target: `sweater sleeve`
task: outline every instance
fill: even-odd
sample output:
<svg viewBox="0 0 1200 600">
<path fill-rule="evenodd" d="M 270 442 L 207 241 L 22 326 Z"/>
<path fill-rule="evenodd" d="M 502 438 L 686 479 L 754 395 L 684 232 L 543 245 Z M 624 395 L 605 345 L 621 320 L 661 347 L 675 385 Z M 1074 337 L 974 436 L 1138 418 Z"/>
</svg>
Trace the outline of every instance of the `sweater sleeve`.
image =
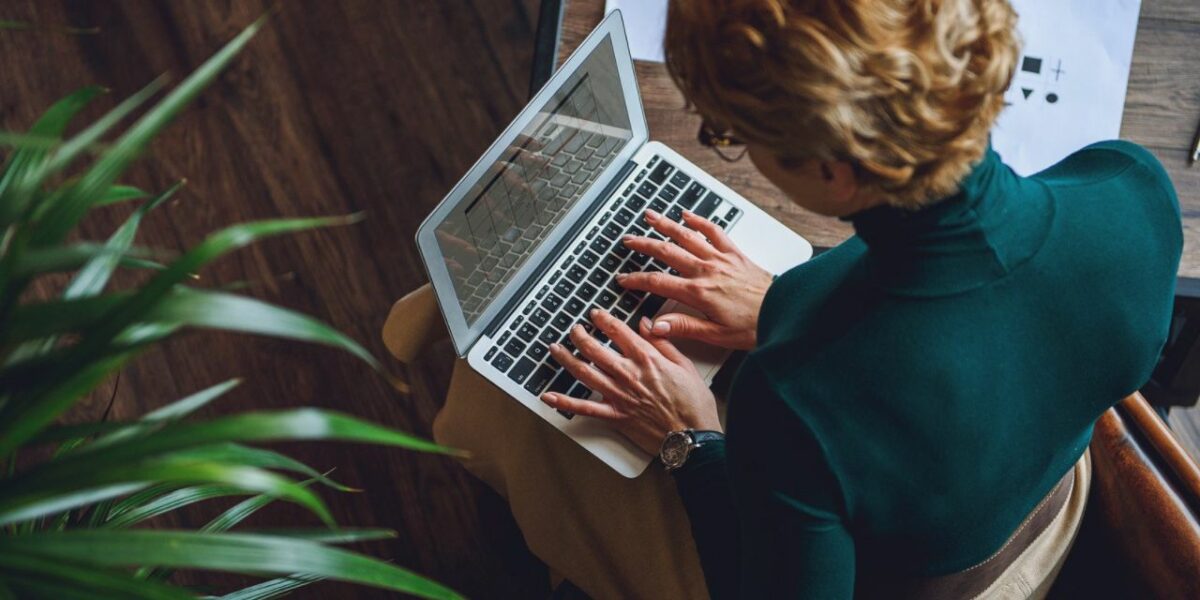
<svg viewBox="0 0 1200 600">
<path fill-rule="evenodd" d="M 845 524 L 844 503 L 839 487 L 813 432 L 799 420 L 767 382 L 765 375 L 749 358 L 739 374 L 731 399 L 728 449 L 719 443 L 702 447 L 675 476 L 690 522 L 712 598 L 802 597 L 811 598 L 851 598 L 854 590 L 855 550 L 853 539 Z"/>
<path fill-rule="evenodd" d="M 695 450 L 684 465 L 673 472 L 677 487 L 690 521 L 691 528 L 710 595 L 714 598 L 736 598 L 738 561 L 738 534 L 729 475 L 726 466 L 726 441 L 720 440 L 705 444 Z"/>
</svg>

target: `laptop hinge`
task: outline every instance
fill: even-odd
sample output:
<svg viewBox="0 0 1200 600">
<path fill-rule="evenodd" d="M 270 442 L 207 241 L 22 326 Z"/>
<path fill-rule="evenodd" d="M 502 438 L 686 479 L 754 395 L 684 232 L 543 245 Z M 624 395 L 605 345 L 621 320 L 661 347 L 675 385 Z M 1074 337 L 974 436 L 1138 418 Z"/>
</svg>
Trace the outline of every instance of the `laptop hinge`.
<svg viewBox="0 0 1200 600">
<path fill-rule="evenodd" d="M 528 294 L 533 286 L 542 278 L 545 273 L 568 248 L 582 229 L 600 209 L 606 205 L 609 198 L 637 165 L 633 160 L 629 160 L 620 169 L 597 197 L 597 199 L 587 211 L 579 217 L 539 266 L 526 279 L 484 331 L 484 335 L 493 337 L 498 329 L 517 308 L 519 304 Z"/>
</svg>

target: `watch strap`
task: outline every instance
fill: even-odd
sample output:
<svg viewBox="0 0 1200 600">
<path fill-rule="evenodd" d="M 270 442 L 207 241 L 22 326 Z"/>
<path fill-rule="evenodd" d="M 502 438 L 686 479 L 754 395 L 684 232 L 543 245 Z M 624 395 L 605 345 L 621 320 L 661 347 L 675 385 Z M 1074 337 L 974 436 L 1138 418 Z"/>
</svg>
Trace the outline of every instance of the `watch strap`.
<svg viewBox="0 0 1200 600">
<path fill-rule="evenodd" d="M 725 434 L 719 431 L 703 430 L 693 430 L 691 433 L 694 445 L 698 447 L 707 443 L 725 439 Z"/>
</svg>

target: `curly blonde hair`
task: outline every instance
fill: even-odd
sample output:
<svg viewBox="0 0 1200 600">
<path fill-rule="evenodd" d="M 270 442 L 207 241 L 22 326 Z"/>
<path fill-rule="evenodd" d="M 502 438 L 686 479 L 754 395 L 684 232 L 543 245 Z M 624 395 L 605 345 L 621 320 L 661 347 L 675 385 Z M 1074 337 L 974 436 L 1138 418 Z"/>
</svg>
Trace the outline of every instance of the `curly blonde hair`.
<svg viewBox="0 0 1200 600">
<path fill-rule="evenodd" d="M 893 205 L 914 208 L 953 194 L 986 149 L 988 133 L 1001 109 L 1019 54 L 1015 12 L 1007 0 L 671 0 L 665 45 L 668 69 L 692 106 L 708 119 L 733 129 L 739 137 L 770 149 L 785 166 L 810 159 L 847 161 L 854 165 L 864 186 L 883 195 Z"/>
</svg>

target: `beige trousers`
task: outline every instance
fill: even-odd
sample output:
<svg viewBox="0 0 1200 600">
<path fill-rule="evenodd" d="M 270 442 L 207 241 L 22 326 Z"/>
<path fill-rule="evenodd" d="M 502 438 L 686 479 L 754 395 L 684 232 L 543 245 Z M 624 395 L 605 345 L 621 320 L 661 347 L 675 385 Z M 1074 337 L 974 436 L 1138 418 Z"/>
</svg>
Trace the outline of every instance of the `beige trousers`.
<svg viewBox="0 0 1200 600">
<path fill-rule="evenodd" d="M 434 421 L 434 438 L 440 443 L 470 451 L 465 467 L 507 499 L 530 550 L 558 576 L 568 579 L 595 599 L 687 599 L 708 597 L 687 517 L 671 478 L 655 463 L 639 477 L 631 480 L 619 475 L 548 424 L 475 373 L 464 361 L 457 361 L 445 406 Z M 1076 467 L 1075 486 L 1058 516 L 979 598 L 1044 598 L 1058 573 L 1079 529 L 1091 479 L 1090 455 L 1086 453 Z"/>
</svg>

